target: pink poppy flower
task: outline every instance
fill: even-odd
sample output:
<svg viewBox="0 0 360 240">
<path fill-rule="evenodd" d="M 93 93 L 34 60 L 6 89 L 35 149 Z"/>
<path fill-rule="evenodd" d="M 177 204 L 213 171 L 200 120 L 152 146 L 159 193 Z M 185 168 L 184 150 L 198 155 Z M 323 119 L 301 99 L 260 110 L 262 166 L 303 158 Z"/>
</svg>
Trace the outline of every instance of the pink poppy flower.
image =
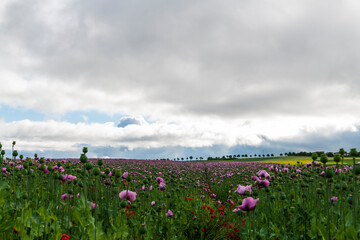
<svg viewBox="0 0 360 240">
<path fill-rule="evenodd" d="M 241 195 L 245 195 L 246 191 L 249 191 L 250 194 L 252 190 L 253 185 L 252 187 L 252 185 L 244 186 L 238 185 L 238 188 L 234 191 Z"/>
<path fill-rule="evenodd" d="M 161 182 L 165 182 L 164 183 L 166 182 L 162 179 L 164 178 L 158 177 L 157 176 L 156 181 L 160 184 Z"/>
<path fill-rule="evenodd" d="M 172 211 L 171 212 L 170 208 L 166 214 L 166 216 L 171 217 L 174 215 Z"/>
<path fill-rule="evenodd" d="M 164 191 L 165 189 L 166 184 L 164 182 L 160 182 L 159 187 L 161 191 Z"/>
<path fill-rule="evenodd" d="M 259 200 L 260 199 L 253 199 L 252 197 L 248 197 L 243 200 L 241 205 L 236 207 L 237 208 L 232 211 L 235 212 L 236 212 L 240 210 L 245 211 L 251 211 L 255 209 L 256 207 L 256 205 Z"/>
<path fill-rule="evenodd" d="M 127 190 L 123 190 L 125 191 L 121 191 L 119 194 L 119 196 L 121 199 L 125 199 L 131 201 L 131 202 L 136 200 L 136 194 L 137 196 L 136 192 L 129 191 Z"/>
<path fill-rule="evenodd" d="M 128 172 L 127 172 L 123 173 L 123 175 L 121 177 L 121 178 L 126 179 L 128 175 Z"/>
</svg>

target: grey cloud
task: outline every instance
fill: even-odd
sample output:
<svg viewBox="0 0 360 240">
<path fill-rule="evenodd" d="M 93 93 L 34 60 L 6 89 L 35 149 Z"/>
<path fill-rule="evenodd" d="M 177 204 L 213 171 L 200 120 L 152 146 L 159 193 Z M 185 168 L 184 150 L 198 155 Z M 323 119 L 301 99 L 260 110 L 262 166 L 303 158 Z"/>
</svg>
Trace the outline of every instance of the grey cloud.
<svg viewBox="0 0 360 240">
<path fill-rule="evenodd" d="M 289 1 L 262 3 L 251 1 L 151 1 L 80 1 L 69 1 L 54 14 L 37 10 L 47 4 L 41 1 L 16 1 L 7 5 L 0 28 L 2 45 L 6 47 L 13 44 L 20 49 L 12 58 L 31 59 L 27 61 L 16 61 L 13 67 L 24 76 L 43 77 L 66 84 L 81 83 L 83 88 L 99 90 L 113 96 L 132 91 L 140 96 L 142 102 L 152 103 L 153 108 L 165 103 L 170 106 L 167 110 L 171 113 L 187 115 L 210 115 L 234 117 L 262 116 L 266 114 L 300 115 L 349 112 L 360 98 L 356 94 L 360 88 L 360 83 L 357 78 L 360 74 L 359 61 L 360 20 L 357 13 L 358 5 L 353 6 L 351 1 L 338 2 L 334 1 Z M 328 93 L 339 97 L 330 99 Z"/>
<path fill-rule="evenodd" d="M 123 128 L 129 125 L 138 125 L 143 126 L 141 125 L 145 125 L 149 124 L 144 120 L 144 118 L 140 116 L 123 116 L 119 121 L 118 125 L 116 125 L 120 128 Z"/>
</svg>

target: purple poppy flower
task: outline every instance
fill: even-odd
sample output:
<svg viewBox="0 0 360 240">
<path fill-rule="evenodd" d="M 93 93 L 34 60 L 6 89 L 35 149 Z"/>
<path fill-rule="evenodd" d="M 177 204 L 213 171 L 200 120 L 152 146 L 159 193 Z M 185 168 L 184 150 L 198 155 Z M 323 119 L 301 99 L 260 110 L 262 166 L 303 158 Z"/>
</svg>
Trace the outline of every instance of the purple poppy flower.
<svg viewBox="0 0 360 240">
<path fill-rule="evenodd" d="M 259 170 L 257 174 L 261 177 L 265 178 L 270 177 L 270 173 L 269 175 L 266 170 L 260 170 L 260 172 Z"/>
<path fill-rule="evenodd" d="M 172 211 L 171 212 L 170 208 L 166 214 L 166 216 L 171 217 L 174 215 Z"/>
<path fill-rule="evenodd" d="M 127 172 L 123 173 L 123 175 L 121 177 L 121 178 L 126 179 L 128 175 L 128 172 Z"/>
<path fill-rule="evenodd" d="M 70 196 L 67 192 L 65 195 L 64 193 L 61 197 L 62 200 L 65 200 L 73 197 L 72 196 L 71 194 Z"/>
<path fill-rule="evenodd" d="M 160 185 L 161 182 L 165 183 L 166 182 L 162 179 L 164 178 L 158 177 L 157 176 L 156 180 Z"/>
<path fill-rule="evenodd" d="M 260 180 L 257 176 L 253 176 L 250 178 L 254 181 L 259 181 Z"/>
<path fill-rule="evenodd" d="M 267 187 L 271 184 L 270 183 L 266 178 L 265 180 L 261 180 L 259 183 L 259 187 L 262 188 L 263 187 Z"/>
<path fill-rule="evenodd" d="M 320 175 L 321 177 L 325 177 L 325 172 L 323 170 Z"/>
<path fill-rule="evenodd" d="M 256 205 L 259 200 L 260 199 L 253 199 L 252 197 L 248 197 L 243 200 L 241 205 L 236 207 L 236 209 L 232 211 L 235 212 L 240 210 L 245 211 L 251 211 L 255 209 L 256 207 Z"/>
<path fill-rule="evenodd" d="M 119 194 L 119 196 L 121 199 L 125 199 L 131 201 L 131 202 L 136 200 L 136 194 L 137 196 L 136 192 L 129 191 L 127 190 L 123 190 L 125 191 L 121 191 Z"/>
<path fill-rule="evenodd" d="M 330 199 L 330 204 L 332 204 L 336 201 L 338 201 L 338 198 L 334 196 Z"/>
<path fill-rule="evenodd" d="M 96 204 L 92 202 L 91 203 L 91 210 L 93 211 L 96 206 Z"/>
<path fill-rule="evenodd" d="M 161 191 L 164 191 L 165 189 L 166 184 L 164 182 L 160 182 L 159 187 Z"/>
<path fill-rule="evenodd" d="M 151 206 L 154 206 L 155 205 L 155 201 L 152 201 L 151 204 Z"/>
<path fill-rule="evenodd" d="M 244 186 L 238 185 L 238 188 L 234 191 L 241 195 L 245 195 L 246 191 L 249 191 L 250 194 L 252 190 L 253 185 L 252 187 L 252 185 Z"/>
</svg>

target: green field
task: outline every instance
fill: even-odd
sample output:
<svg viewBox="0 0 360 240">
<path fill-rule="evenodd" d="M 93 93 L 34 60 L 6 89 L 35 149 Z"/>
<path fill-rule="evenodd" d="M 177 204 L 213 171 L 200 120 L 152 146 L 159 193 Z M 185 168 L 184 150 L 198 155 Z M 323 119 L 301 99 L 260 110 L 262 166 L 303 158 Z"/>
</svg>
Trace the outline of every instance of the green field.
<svg viewBox="0 0 360 240">
<path fill-rule="evenodd" d="M 310 156 L 284 156 L 282 157 L 263 157 L 243 158 L 222 159 L 219 159 L 209 160 L 206 162 L 225 162 L 229 161 L 250 162 L 259 162 L 267 163 L 288 164 L 294 165 L 301 164 L 305 164 L 309 162 L 313 162 Z M 352 164 L 354 160 L 350 157 L 345 157 L 344 160 L 344 164 Z M 333 161 L 333 157 L 329 157 L 328 160 L 327 164 L 335 164 L 337 163 Z M 360 161 L 360 158 L 355 160 L 356 163 Z M 316 161 L 320 162 L 319 157 Z M 203 161 L 199 161 L 197 162 L 201 162 Z"/>
</svg>

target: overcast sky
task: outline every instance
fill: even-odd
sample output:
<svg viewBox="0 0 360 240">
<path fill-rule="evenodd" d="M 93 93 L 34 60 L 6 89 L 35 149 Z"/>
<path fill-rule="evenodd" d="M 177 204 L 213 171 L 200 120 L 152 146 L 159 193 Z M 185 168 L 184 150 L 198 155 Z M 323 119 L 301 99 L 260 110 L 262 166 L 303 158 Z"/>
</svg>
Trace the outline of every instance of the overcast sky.
<svg viewBox="0 0 360 240">
<path fill-rule="evenodd" d="M 12 140 L 16 140 L 18 150 L 27 154 L 40 153 L 46 157 L 78 157 L 83 146 L 89 146 L 89 156 L 101 157 L 156 158 L 162 157 L 215 156 L 230 154 L 278 153 L 288 151 L 336 151 L 341 147 L 348 149 L 358 146 L 360 120 L 360 2 L 355 0 L 321 0 L 317 1 L 303 0 L 250 1 L 180 0 L 108 0 L 104 1 L 86 0 L 26 0 L 2 0 L 0 7 L 0 137 L 4 149 L 10 149 Z"/>
</svg>

